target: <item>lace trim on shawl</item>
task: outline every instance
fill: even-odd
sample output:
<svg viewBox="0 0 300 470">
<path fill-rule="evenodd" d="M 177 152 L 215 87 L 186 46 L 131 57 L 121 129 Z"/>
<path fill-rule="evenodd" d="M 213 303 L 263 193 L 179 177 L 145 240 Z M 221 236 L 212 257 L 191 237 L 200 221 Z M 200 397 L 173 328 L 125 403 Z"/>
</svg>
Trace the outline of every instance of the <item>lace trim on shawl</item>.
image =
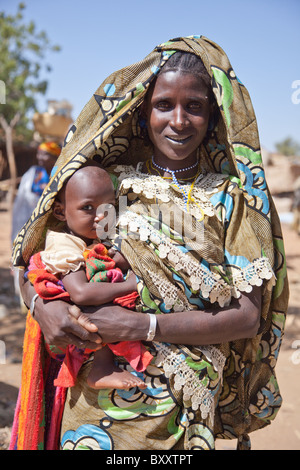
<svg viewBox="0 0 300 470">
<path fill-rule="evenodd" d="M 142 194 L 148 199 L 152 199 L 156 198 L 163 202 L 167 202 L 172 201 L 184 211 L 184 202 L 182 197 L 178 196 L 172 187 L 169 181 L 162 178 L 161 176 L 144 174 L 139 170 L 142 164 L 139 164 L 136 171 L 133 167 L 118 165 L 114 170 L 120 173 L 118 178 L 121 183 L 120 188 L 127 190 L 131 188 L 135 194 Z M 226 176 L 219 174 L 207 173 L 209 174 L 200 174 L 195 182 L 193 190 L 193 199 L 189 205 L 189 212 L 197 219 L 201 219 L 204 214 L 212 217 L 215 213 L 214 207 L 207 195 L 217 192 L 217 187 L 224 182 Z M 187 191 L 192 183 L 186 183 Z"/>
<path fill-rule="evenodd" d="M 180 248 L 170 242 L 164 234 L 160 233 L 149 223 L 141 216 L 128 211 L 120 216 L 119 225 L 122 227 L 128 226 L 129 230 L 136 235 L 139 235 L 141 240 L 146 241 L 149 239 L 158 246 L 159 256 L 162 259 L 166 257 L 176 265 L 174 267 L 176 271 L 184 271 L 190 276 L 191 286 L 196 292 L 201 291 L 204 298 L 209 298 L 211 303 L 217 301 L 221 307 L 229 303 L 232 295 L 239 296 L 234 287 L 227 284 L 219 274 L 212 272 L 200 265 L 198 261 L 191 258 L 187 253 L 183 253 Z"/>
<path fill-rule="evenodd" d="M 266 257 L 262 257 L 255 260 L 251 263 L 245 267 L 240 269 L 235 266 L 227 266 L 226 270 L 232 280 L 233 285 L 241 292 L 245 292 L 248 293 L 252 291 L 253 286 L 261 286 L 264 280 L 269 280 L 268 287 L 270 289 L 275 285 L 276 281 L 276 277 L 269 261 Z"/>
<path fill-rule="evenodd" d="M 149 273 L 153 282 L 157 288 L 164 302 L 166 309 L 173 309 L 174 312 L 179 312 L 183 311 L 190 310 L 190 307 L 188 303 L 179 298 L 180 289 L 176 288 L 172 283 L 158 275 L 156 272 L 149 270 Z"/>
<path fill-rule="evenodd" d="M 183 394 L 183 402 L 190 403 L 193 410 L 200 410 L 203 419 L 209 418 L 211 426 L 214 420 L 214 393 L 206 387 L 201 381 L 193 369 L 186 363 L 184 354 L 176 354 L 167 344 L 154 342 L 154 345 L 158 353 L 156 360 L 156 364 L 163 367 L 166 378 L 174 377 L 174 386 L 175 390 L 182 390 Z M 212 345 L 198 348 L 213 365 L 214 369 L 218 371 L 220 386 L 222 383 L 223 371 L 226 359 L 222 352 Z"/>
<path fill-rule="evenodd" d="M 239 268 L 236 266 L 226 266 L 227 273 L 232 280 L 232 284 L 227 284 L 219 274 L 212 272 L 200 265 L 198 261 L 193 259 L 181 251 L 179 247 L 170 242 L 164 234 L 159 232 L 148 222 L 140 215 L 128 211 L 120 216 L 119 225 L 122 227 L 126 227 L 143 241 L 149 240 L 157 245 L 159 257 L 163 259 L 167 257 L 174 265 L 175 271 L 184 271 L 190 276 L 191 288 L 197 292 L 201 292 L 204 298 L 209 298 L 210 302 L 218 302 L 221 307 L 228 305 L 232 296 L 236 298 L 240 298 L 240 292 L 251 293 L 253 286 L 261 286 L 264 280 L 271 280 L 267 287 L 272 288 L 275 283 L 276 278 L 270 263 L 266 257 L 258 258 L 244 268 Z M 176 298 L 174 287 L 170 284 L 162 286 L 167 281 L 159 279 L 157 275 L 153 272 L 153 281 L 160 290 L 164 301 L 168 305 L 172 303 L 172 307 L 176 303 L 180 304 Z M 166 296 L 162 295 L 166 292 Z"/>
</svg>

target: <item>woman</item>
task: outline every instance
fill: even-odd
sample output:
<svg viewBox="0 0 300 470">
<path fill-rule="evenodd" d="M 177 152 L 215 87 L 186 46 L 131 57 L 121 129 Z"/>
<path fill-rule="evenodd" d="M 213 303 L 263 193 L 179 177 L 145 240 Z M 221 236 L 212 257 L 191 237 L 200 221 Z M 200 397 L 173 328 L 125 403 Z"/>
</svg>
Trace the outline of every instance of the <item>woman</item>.
<svg viewBox="0 0 300 470">
<path fill-rule="evenodd" d="M 35 207 L 41 195 L 49 180 L 52 168 L 61 152 L 61 147 L 55 142 L 50 141 L 48 142 L 43 142 L 38 146 L 36 158 L 37 158 L 37 165 L 34 165 L 28 169 L 22 177 L 15 200 L 14 201 L 12 215 L 12 225 L 11 238 L 12 244 L 19 231 L 27 221 Z M 15 293 L 19 296 L 19 287 L 18 270 L 14 270 L 14 281 Z M 23 307 L 23 303 L 21 300 L 21 304 Z"/>
<path fill-rule="evenodd" d="M 41 396 L 46 396 L 46 423 L 42 437 L 38 412 L 35 423 L 30 412 L 30 400 L 26 391 L 30 380 L 23 379 L 15 423 L 19 433 L 18 448 L 33 447 L 41 441 L 48 449 L 58 445 L 57 430 L 49 416 L 56 416 L 58 423 L 64 407 L 60 443 L 63 448 L 134 449 L 213 449 L 215 438 L 238 438 L 240 448 L 250 448 L 247 433 L 269 424 L 280 407 L 281 399 L 274 371 L 282 333 L 288 297 L 283 247 L 279 221 L 265 183 L 255 119 L 248 93 L 236 77 L 225 54 L 216 44 L 204 37 L 176 38 L 161 45 L 142 61 L 111 75 L 101 86 L 86 107 L 69 133 L 54 176 L 26 227 L 15 244 L 14 257 L 16 265 L 25 267 L 32 252 L 38 249 L 45 228 L 53 225 L 51 206 L 56 193 L 68 177 L 89 158 L 95 158 L 118 175 L 120 183 L 119 195 L 120 223 L 119 237 L 115 242 L 128 260 L 137 276 L 141 301 L 140 312 L 129 312 L 119 307 L 106 306 L 76 320 L 67 315 L 67 306 L 62 302 L 44 304 L 37 298 L 34 314 L 37 322 L 28 317 L 27 340 L 29 345 L 35 340 L 35 369 L 40 370 L 39 361 L 46 361 L 48 374 L 34 374 L 34 384 Z M 90 364 L 82 366 L 76 386 L 66 391 L 51 388 L 48 379 L 57 373 L 57 362 L 44 355 L 42 331 L 47 342 L 63 346 L 71 342 L 79 347 L 94 347 L 100 339 L 89 333 L 87 317 L 95 324 L 103 341 L 146 340 L 155 359 L 147 369 L 145 379 L 148 386 L 144 391 L 92 391 L 84 385 Z M 22 289 L 25 301 L 29 305 L 33 295 L 31 287 L 26 282 Z M 36 438 L 24 438 L 25 424 L 29 426 L 27 434 Z M 25 357 L 23 370 L 27 368 L 25 340 Z M 126 195 L 126 208 L 120 208 Z"/>
<path fill-rule="evenodd" d="M 36 156 L 38 165 L 33 166 L 23 175 L 14 204 L 13 211 L 12 242 L 13 242 L 20 229 L 29 218 L 39 199 L 45 187 L 49 181 L 51 170 L 61 152 L 61 148 L 56 142 L 43 142 L 38 147 Z"/>
</svg>

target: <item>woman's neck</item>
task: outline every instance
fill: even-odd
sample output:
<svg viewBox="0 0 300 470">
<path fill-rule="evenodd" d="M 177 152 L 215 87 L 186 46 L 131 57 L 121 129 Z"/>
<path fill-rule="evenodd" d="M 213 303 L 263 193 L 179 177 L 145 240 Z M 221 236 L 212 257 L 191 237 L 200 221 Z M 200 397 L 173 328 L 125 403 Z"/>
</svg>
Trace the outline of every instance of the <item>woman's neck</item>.
<svg viewBox="0 0 300 470">
<path fill-rule="evenodd" d="M 153 157 L 143 164 L 143 168 L 142 171 L 146 173 L 161 176 L 161 177 L 174 179 L 175 178 L 181 180 L 188 180 L 195 177 L 199 171 L 199 162 L 197 158 L 193 158 L 190 164 L 188 159 L 184 160 L 177 161 L 169 160 L 167 164 L 164 165 L 162 161 L 159 160 Z"/>
</svg>

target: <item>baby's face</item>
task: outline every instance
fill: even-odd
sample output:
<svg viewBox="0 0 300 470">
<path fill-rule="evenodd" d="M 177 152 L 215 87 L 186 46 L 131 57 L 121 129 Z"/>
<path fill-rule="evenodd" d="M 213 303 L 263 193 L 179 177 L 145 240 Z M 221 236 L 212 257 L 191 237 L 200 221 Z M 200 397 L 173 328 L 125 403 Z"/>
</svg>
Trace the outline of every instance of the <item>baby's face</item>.
<svg viewBox="0 0 300 470">
<path fill-rule="evenodd" d="M 115 191 L 111 179 L 107 173 L 99 173 L 97 168 L 92 168 L 93 171 L 88 173 L 79 172 L 75 179 L 73 176 L 67 185 L 65 193 L 65 216 L 68 227 L 71 233 L 80 237 L 88 244 L 93 240 L 97 238 L 97 226 L 101 220 L 105 219 L 110 208 L 115 205 Z"/>
</svg>

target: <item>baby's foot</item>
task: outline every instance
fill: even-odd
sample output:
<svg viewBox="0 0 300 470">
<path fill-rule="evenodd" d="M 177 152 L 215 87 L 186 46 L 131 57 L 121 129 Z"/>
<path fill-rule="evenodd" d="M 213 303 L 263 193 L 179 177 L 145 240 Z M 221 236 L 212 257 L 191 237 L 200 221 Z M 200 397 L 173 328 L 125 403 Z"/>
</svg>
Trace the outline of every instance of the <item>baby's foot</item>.
<svg viewBox="0 0 300 470">
<path fill-rule="evenodd" d="M 145 389 L 147 387 L 145 383 L 139 378 L 132 374 L 128 371 L 122 369 L 115 365 L 107 364 L 106 363 L 106 367 L 98 367 L 94 363 L 87 379 L 87 382 L 90 387 L 96 389 L 120 389 L 129 390 L 130 388 L 137 387 L 141 389 Z"/>
</svg>

